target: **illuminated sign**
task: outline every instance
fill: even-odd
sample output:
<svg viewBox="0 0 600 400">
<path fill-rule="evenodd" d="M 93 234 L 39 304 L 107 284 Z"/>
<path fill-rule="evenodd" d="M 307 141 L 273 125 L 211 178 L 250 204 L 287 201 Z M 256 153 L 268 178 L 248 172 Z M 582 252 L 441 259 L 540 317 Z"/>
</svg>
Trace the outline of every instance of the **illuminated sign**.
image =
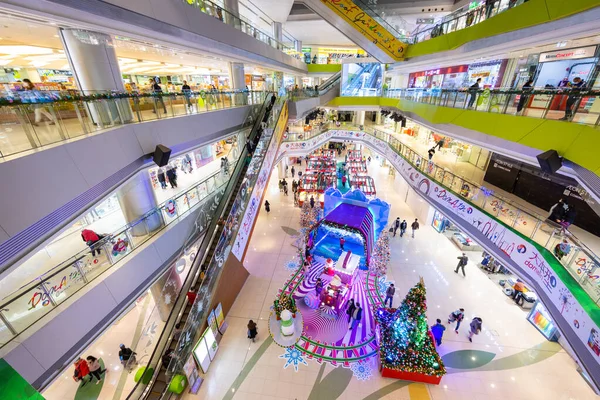
<svg viewBox="0 0 600 400">
<path fill-rule="evenodd" d="M 549 52 L 545 53 L 541 53 L 539 57 L 539 62 L 559 61 L 562 60 L 577 59 L 594 57 L 596 50 L 596 46 L 590 46 L 586 47 Z"/>
<path fill-rule="evenodd" d="M 404 54 L 408 45 L 398 39 L 384 27 L 368 15 L 359 7 L 350 0 L 321 0 L 324 4 L 332 10 L 339 16 L 360 32 L 374 44 L 393 58 L 398 61 L 404 59 Z"/>
</svg>

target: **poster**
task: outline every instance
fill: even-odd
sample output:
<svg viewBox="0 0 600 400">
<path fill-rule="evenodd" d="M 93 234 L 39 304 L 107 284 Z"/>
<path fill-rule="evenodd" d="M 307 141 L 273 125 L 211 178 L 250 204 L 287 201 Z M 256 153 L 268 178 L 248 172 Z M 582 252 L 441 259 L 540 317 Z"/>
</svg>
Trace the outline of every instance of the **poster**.
<svg viewBox="0 0 600 400">
<path fill-rule="evenodd" d="M 224 320 L 224 316 L 223 312 L 222 305 L 223 304 L 219 303 L 213 312 L 214 312 L 215 317 L 218 328 L 221 328 L 223 324 Z"/>
<path fill-rule="evenodd" d="M 209 354 L 207 345 L 204 336 L 202 336 L 195 346 L 193 350 L 193 355 L 197 363 L 201 368 L 204 374 L 206 374 L 210 365 L 211 361 Z"/>
<path fill-rule="evenodd" d="M 211 329 L 214 335 L 217 336 L 218 332 L 219 334 L 217 322 L 215 316 L 215 310 L 212 310 L 209 314 L 207 319 L 208 323 L 208 325 Z"/>
</svg>

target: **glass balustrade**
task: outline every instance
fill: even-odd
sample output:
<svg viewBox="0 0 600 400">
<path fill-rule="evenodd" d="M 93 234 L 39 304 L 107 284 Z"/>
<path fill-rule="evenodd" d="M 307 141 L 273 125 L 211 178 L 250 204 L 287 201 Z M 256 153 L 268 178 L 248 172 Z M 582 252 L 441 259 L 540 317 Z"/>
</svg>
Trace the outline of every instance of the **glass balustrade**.
<svg viewBox="0 0 600 400">
<path fill-rule="evenodd" d="M 417 169 L 436 182 L 445 186 L 457 195 L 467 200 L 472 204 L 484 210 L 513 229 L 550 251 L 579 284 L 590 296 L 595 303 L 600 305 L 600 258 L 588 247 L 574 235 L 555 222 L 550 221 L 545 217 L 507 199 L 494 194 L 480 185 L 442 168 L 421 155 L 403 143 L 392 134 L 370 127 L 365 127 L 361 130 L 385 142 L 398 154 L 408 161 Z M 319 129 L 307 132 L 300 138 L 295 135 L 287 135 L 284 140 L 288 142 L 308 140 L 330 129 L 353 130 L 359 130 L 358 126 L 348 125 L 337 127 L 331 124 L 326 124 Z"/>
<path fill-rule="evenodd" d="M 545 119 L 566 121 L 590 125 L 598 126 L 600 119 L 600 91 L 594 90 L 573 91 L 565 90 L 533 90 L 527 91 L 508 89 L 493 89 L 475 90 L 461 89 L 457 90 L 439 89 L 387 89 L 384 93 L 384 97 L 393 98 L 446 107 L 468 109 L 485 112 L 523 116 Z"/>
<path fill-rule="evenodd" d="M 277 49 L 297 59 L 301 59 L 301 53 L 296 51 L 294 47 L 285 45 L 283 42 L 277 40 L 268 34 L 258 29 L 248 20 L 246 18 L 237 16 L 231 13 L 220 6 L 208 0 L 183 0 L 188 4 L 204 13 L 213 17 L 241 31 L 254 38 L 267 44 L 272 47 Z"/>
<path fill-rule="evenodd" d="M 167 226 L 175 223 L 192 211 L 200 209 L 200 213 L 211 212 L 205 206 L 212 206 L 213 197 L 224 189 L 230 178 L 228 174 L 221 170 L 198 182 L 188 189 L 170 198 L 135 221 L 104 237 L 94 248 L 99 252 L 94 256 L 89 249 L 81 251 L 59 265 L 5 298 L 0 306 L 0 346 L 4 345 L 54 309 L 104 272 L 126 257 L 161 231 Z M 239 132 L 237 138 L 237 144 L 233 146 L 228 154 L 228 158 L 235 164 L 239 158 L 245 142 L 245 133 Z"/>
<path fill-rule="evenodd" d="M 267 93 L 254 91 L 203 92 L 150 94 L 136 94 L 109 92 L 81 93 L 39 91 L 35 92 L 13 92 L 10 97 L 0 98 L 0 157 L 4 157 L 126 124 L 135 123 L 195 114 L 241 106 L 263 104 Z"/>
</svg>

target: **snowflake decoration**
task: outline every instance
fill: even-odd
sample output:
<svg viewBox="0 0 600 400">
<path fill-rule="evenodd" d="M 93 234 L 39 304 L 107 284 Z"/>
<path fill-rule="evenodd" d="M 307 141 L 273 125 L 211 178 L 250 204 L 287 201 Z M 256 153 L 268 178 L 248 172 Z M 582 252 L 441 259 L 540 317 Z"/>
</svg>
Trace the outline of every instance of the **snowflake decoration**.
<svg viewBox="0 0 600 400">
<path fill-rule="evenodd" d="M 560 297 L 562 305 L 561 314 L 565 312 L 570 310 L 570 309 L 573 304 L 573 296 L 568 289 L 564 288 L 561 288 L 560 293 Z"/>
<path fill-rule="evenodd" d="M 300 350 L 295 347 L 287 347 L 285 353 L 279 356 L 279 358 L 286 359 L 286 363 L 283 368 L 285 369 L 292 364 L 296 372 L 298 371 L 298 365 L 301 363 L 305 365 L 309 365 L 304 359 Z"/>
<path fill-rule="evenodd" d="M 294 271 L 296 270 L 298 266 L 298 262 L 296 258 L 290 260 L 288 260 L 285 265 L 286 270 L 290 271 Z"/>
<path fill-rule="evenodd" d="M 355 376 L 358 380 L 365 381 L 369 380 L 372 376 L 372 370 L 371 366 L 367 363 L 362 363 L 356 362 L 358 363 L 353 363 L 350 368 L 353 372 L 354 378 Z"/>
<path fill-rule="evenodd" d="M 167 294 L 164 295 L 164 303 L 167 305 L 171 304 L 171 295 L 167 293 Z"/>
</svg>

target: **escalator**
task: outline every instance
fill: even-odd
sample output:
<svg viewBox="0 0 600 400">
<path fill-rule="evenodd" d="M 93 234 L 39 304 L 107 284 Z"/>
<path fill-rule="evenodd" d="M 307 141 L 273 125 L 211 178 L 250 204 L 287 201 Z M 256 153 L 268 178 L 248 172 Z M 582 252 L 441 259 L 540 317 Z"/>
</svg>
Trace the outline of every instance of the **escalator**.
<svg viewBox="0 0 600 400">
<path fill-rule="evenodd" d="M 223 198 L 213 214 L 213 218 L 208 227 L 208 232 L 213 232 L 206 235 L 202 242 L 192 265 L 192 269 L 177 298 L 175 304 L 146 368 L 152 368 L 152 378 L 148 386 L 138 383 L 126 399 L 161 399 L 167 392 L 170 379 L 166 372 L 169 365 L 164 365 L 161 356 L 169 350 L 175 352 L 179 343 L 185 340 L 173 340 L 173 327 L 178 322 L 188 327 L 188 318 L 192 312 L 194 307 L 201 308 L 203 304 L 210 303 L 211 285 L 219 274 L 211 266 L 219 252 L 223 232 L 226 225 L 220 221 L 228 221 L 228 217 L 236 205 L 236 200 L 241 189 L 244 190 L 248 187 L 241 188 L 247 181 L 248 168 L 253 164 L 247 160 L 248 148 L 244 147 L 242 154 L 232 173 Z M 273 107 L 270 95 L 262 106 L 248 139 L 249 142 L 256 143 L 264 133 L 261 123 L 269 120 Z M 186 295 L 190 289 L 197 293 L 197 301 L 190 305 Z M 253 154 L 255 158 L 259 152 L 258 145 Z"/>
<path fill-rule="evenodd" d="M 364 87 L 364 80 L 368 80 L 370 81 L 375 74 L 374 71 L 376 71 L 377 67 L 380 67 L 380 64 L 372 63 L 363 64 L 360 70 L 355 75 L 355 77 L 351 83 L 346 87 L 341 89 L 343 90 L 342 95 L 345 96 L 354 96 L 358 95 L 360 90 Z M 366 78 L 364 78 L 365 73 L 370 75 Z"/>
<path fill-rule="evenodd" d="M 341 71 L 336 73 L 323 82 L 319 85 L 319 95 L 321 95 L 327 92 L 328 91 L 340 81 L 341 77 Z"/>
</svg>

